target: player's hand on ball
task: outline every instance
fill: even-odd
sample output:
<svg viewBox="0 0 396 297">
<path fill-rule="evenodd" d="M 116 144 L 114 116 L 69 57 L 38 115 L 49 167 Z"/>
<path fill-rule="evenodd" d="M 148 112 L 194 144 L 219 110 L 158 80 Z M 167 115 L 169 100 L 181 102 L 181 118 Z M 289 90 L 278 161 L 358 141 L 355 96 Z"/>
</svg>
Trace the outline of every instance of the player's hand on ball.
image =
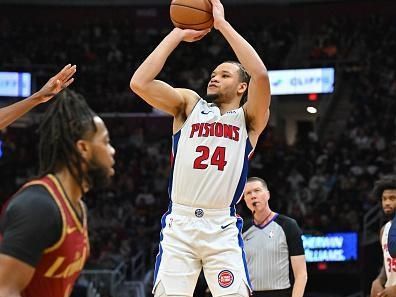
<svg viewBox="0 0 396 297">
<path fill-rule="evenodd" d="M 193 42 L 197 41 L 201 39 L 207 34 L 210 32 L 210 29 L 201 30 L 185 29 L 179 29 L 182 30 L 183 41 L 188 42 Z"/>
<path fill-rule="evenodd" d="M 210 0 L 212 5 L 213 10 L 214 26 L 215 29 L 219 29 L 220 25 L 225 22 L 225 17 L 224 8 L 220 0 Z"/>
</svg>

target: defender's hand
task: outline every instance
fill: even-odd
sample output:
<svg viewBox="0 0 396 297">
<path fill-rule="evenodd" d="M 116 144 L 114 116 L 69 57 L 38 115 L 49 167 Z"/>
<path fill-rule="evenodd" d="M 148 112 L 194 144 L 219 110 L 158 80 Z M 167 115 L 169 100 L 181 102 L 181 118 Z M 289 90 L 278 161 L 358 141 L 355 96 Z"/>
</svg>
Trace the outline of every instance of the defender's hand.
<svg viewBox="0 0 396 297">
<path fill-rule="evenodd" d="M 39 103 L 43 103 L 48 101 L 52 98 L 62 90 L 68 87 L 74 80 L 73 76 L 76 71 L 76 65 L 68 64 L 58 73 L 49 79 L 47 83 L 38 91 L 34 97 Z"/>
</svg>

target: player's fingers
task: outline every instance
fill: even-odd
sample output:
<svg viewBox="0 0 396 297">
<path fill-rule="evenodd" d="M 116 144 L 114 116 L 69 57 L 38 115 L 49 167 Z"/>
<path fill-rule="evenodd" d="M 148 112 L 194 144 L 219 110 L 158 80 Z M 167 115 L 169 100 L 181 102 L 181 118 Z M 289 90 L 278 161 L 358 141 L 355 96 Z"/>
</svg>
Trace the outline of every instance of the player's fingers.
<svg viewBox="0 0 396 297">
<path fill-rule="evenodd" d="M 72 67 L 72 65 L 71 64 L 67 64 L 55 77 L 58 79 L 64 80 L 68 73 Z"/>
<path fill-rule="evenodd" d="M 195 40 L 199 40 L 201 39 L 210 32 L 210 29 L 205 30 L 199 32 L 201 33 L 199 34 L 193 39 Z"/>
<path fill-rule="evenodd" d="M 219 5 L 217 4 L 222 3 L 218 0 L 210 0 L 211 4 L 214 5 Z"/>
<path fill-rule="evenodd" d="M 62 85 L 62 89 L 63 89 L 67 88 L 70 84 L 74 82 L 74 78 L 71 78 L 71 79 L 67 81 L 67 82 Z"/>
<path fill-rule="evenodd" d="M 71 66 L 71 67 L 67 69 L 63 72 L 61 77 L 62 81 L 66 81 L 72 77 L 76 71 L 76 65 L 75 65 Z"/>
<path fill-rule="evenodd" d="M 51 78 L 55 80 L 59 79 L 62 79 L 63 76 L 65 71 L 66 71 L 72 66 L 69 64 L 65 66 L 63 66 L 65 67 L 56 74 Z"/>
<path fill-rule="evenodd" d="M 66 75 L 63 79 L 62 77 L 62 81 L 68 81 L 76 72 L 76 65 L 72 66 L 66 73 Z"/>
<path fill-rule="evenodd" d="M 205 35 L 200 35 L 202 36 L 199 36 L 195 38 L 194 37 L 194 41 L 198 41 L 202 39 L 204 36 Z"/>
</svg>

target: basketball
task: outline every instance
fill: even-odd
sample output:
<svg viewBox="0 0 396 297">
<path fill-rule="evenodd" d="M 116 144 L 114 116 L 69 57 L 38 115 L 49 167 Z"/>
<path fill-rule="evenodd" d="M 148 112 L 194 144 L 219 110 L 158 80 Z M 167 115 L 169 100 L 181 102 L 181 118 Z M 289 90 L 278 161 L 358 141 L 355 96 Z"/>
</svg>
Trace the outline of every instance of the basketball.
<svg viewBox="0 0 396 297">
<path fill-rule="evenodd" d="M 212 27 L 213 23 L 212 6 L 210 0 L 172 0 L 170 7 L 170 16 L 171 20 L 175 26 L 182 29 L 186 29 L 203 30 Z"/>
</svg>

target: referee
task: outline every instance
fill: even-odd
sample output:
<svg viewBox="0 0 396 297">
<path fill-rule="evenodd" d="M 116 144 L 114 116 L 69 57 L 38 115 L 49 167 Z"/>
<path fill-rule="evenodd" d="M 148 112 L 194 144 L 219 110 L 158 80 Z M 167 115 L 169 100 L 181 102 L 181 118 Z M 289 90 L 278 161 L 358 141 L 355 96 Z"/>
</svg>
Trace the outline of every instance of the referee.
<svg viewBox="0 0 396 297">
<path fill-rule="evenodd" d="M 245 248 L 247 261 L 250 277 L 254 292 L 253 296 L 264 297 L 302 297 L 303 295 L 307 280 L 307 275 L 304 251 L 301 237 L 302 233 L 295 220 L 283 215 L 273 212 L 270 208 L 268 202 L 270 195 L 266 183 L 263 179 L 256 177 L 252 177 L 247 180 L 244 192 L 244 199 L 253 216 L 252 222 L 246 226 L 243 236 L 245 243 Z M 292 279 L 294 279 L 294 283 L 291 287 Z"/>
</svg>

